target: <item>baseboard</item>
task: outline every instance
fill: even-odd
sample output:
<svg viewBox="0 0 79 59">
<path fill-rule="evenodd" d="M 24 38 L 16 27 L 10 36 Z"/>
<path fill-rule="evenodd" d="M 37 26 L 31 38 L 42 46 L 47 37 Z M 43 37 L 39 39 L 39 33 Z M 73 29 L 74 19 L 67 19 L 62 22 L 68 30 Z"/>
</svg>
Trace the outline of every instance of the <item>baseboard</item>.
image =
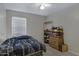
<svg viewBox="0 0 79 59">
<path fill-rule="evenodd" d="M 75 54 L 73 55 L 79 56 L 79 53 L 73 51 L 69 51 L 69 52 Z"/>
</svg>

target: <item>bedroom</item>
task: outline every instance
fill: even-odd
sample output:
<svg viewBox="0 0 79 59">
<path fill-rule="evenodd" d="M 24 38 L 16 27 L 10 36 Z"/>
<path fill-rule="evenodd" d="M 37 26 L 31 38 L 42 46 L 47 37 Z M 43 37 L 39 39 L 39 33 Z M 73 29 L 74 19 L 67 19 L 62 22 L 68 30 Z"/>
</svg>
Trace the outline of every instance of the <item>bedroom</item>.
<svg viewBox="0 0 79 59">
<path fill-rule="evenodd" d="M 33 44 L 36 42 L 37 44 L 35 45 L 40 45 L 37 42 L 39 41 L 40 42 L 46 46 L 46 50 L 48 50 L 42 55 L 47 56 L 62 56 L 60 55 L 69 56 L 74 56 L 79 55 L 79 48 L 78 44 L 79 46 L 78 40 L 79 42 L 78 35 L 78 31 L 79 27 L 78 29 L 79 9 L 79 4 L 75 3 L 70 3 L 72 4 L 68 3 L 45 3 L 47 4 L 43 3 L 9 3 L 11 4 L 5 3 L 0 3 L 0 44 L 4 43 L 5 40 L 9 38 L 9 39 L 17 39 L 14 41 L 17 41 L 18 40 L 19 42 L 18 38 L 20 39 L 24 39 L 27 38 L 23 36 L 23 38 L 22 35 L 29 35 L 26 37 L 31 36 L 35 39 L 38 39 L 34 41 Z M 44 43 L 43 37 L 44 33 L 44 27 L 43 29 L 44 22 L 47 22 L 52 23 L 48 25 L 47 28 L 50 29 L 50 27 L 55 26 L 55 27 L 62 26 L 64 31 L 64 41 L 68 46 L 68 52 L 61 52 L 54 49 L 49 46 L 48 44 Z M 5 53 L 1 53 L 0 55 L 2 55 Z M 13 54 L 7 54 L 10 55 L 15 55 Z M 16 51 L 15 54 L 17 54 Z M 13 21 L 16 20 L 18 21 Z M 20 36 L 21 36 L 21 37 L 17 37 Z M 19 22 L 18 20 L 19 18 Z M 20 30 L 19 28 L 20 26 Z M 38 47 L 37 49 L 39 49 Z M 22 51 L 21 53 L 23 53 Z M 52 22 L 49 22 L 50 21 Z M 16 35 L 16 38 L 15 37 Z M 40 52 L 41 54 L 41 51 Z M 53 52 L 55 53 L 52 53 Z"/>
</svg>

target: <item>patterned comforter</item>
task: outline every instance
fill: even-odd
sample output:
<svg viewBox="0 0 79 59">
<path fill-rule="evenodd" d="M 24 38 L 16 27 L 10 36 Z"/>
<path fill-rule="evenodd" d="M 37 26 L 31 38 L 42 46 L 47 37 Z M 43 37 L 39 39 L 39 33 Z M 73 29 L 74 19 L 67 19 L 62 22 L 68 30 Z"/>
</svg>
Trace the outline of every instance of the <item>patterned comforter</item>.
<svg viewBox="0 0 79 59">
<path fill-rule="evenodd" d="M 37 41 L 37 40 L 30 36 L 24 35 L 22 36 L 21 36 L 10 38 L 3 42 L 0 46 L 0 55 L 4 55 L 15 56 L 16 55 L 17 56 L 21 56 L 29 54 L 40 50 L 46 51 L 46 49 L 45 45 Z"/>
</svg>

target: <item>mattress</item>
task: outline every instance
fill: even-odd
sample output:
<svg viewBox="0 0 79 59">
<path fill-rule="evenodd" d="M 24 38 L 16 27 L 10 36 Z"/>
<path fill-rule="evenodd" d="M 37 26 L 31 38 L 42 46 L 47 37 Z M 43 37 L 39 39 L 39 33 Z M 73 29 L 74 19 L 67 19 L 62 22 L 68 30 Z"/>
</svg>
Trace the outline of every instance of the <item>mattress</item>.
<svg viewBox="0 0 79 59">
<path fill-rule="evenodd" d="M 24 35 L 22 36 L 21 36 L 9 38 L 3 42 L 0 46 L 0 55 L 4 55 L 15 56 L 21 56 L 28 55 L 28 54 L 36 52 L 40 50 L 46 51 L 46 49 L 45 45 L 39 42 L 37 42 L 39 41 L 35 39 L 31 36 Z"/>
</svg>

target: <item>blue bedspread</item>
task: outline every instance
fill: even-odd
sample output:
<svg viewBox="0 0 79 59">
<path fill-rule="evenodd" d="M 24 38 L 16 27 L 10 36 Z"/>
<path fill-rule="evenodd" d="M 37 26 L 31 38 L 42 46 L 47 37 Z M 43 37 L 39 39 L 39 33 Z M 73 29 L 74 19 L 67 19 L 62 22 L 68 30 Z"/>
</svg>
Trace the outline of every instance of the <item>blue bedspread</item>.
<svg viewBox="0 0 79 59">
<path fill-rule="evenodd" d="M 22 55 L 27 55 L 27 54 L 35 52 L 41 50 L 46 51 L 46 49 L 45 45 L 37 41 L 37 40 L 30 36 L 24 35 L 22 36 L 21 36 L 10 38 L 3 42 L 0 46 L 0 53 L 7 53 L 9 55 L 19 55 L 17 56 Z"/>
</svg>

